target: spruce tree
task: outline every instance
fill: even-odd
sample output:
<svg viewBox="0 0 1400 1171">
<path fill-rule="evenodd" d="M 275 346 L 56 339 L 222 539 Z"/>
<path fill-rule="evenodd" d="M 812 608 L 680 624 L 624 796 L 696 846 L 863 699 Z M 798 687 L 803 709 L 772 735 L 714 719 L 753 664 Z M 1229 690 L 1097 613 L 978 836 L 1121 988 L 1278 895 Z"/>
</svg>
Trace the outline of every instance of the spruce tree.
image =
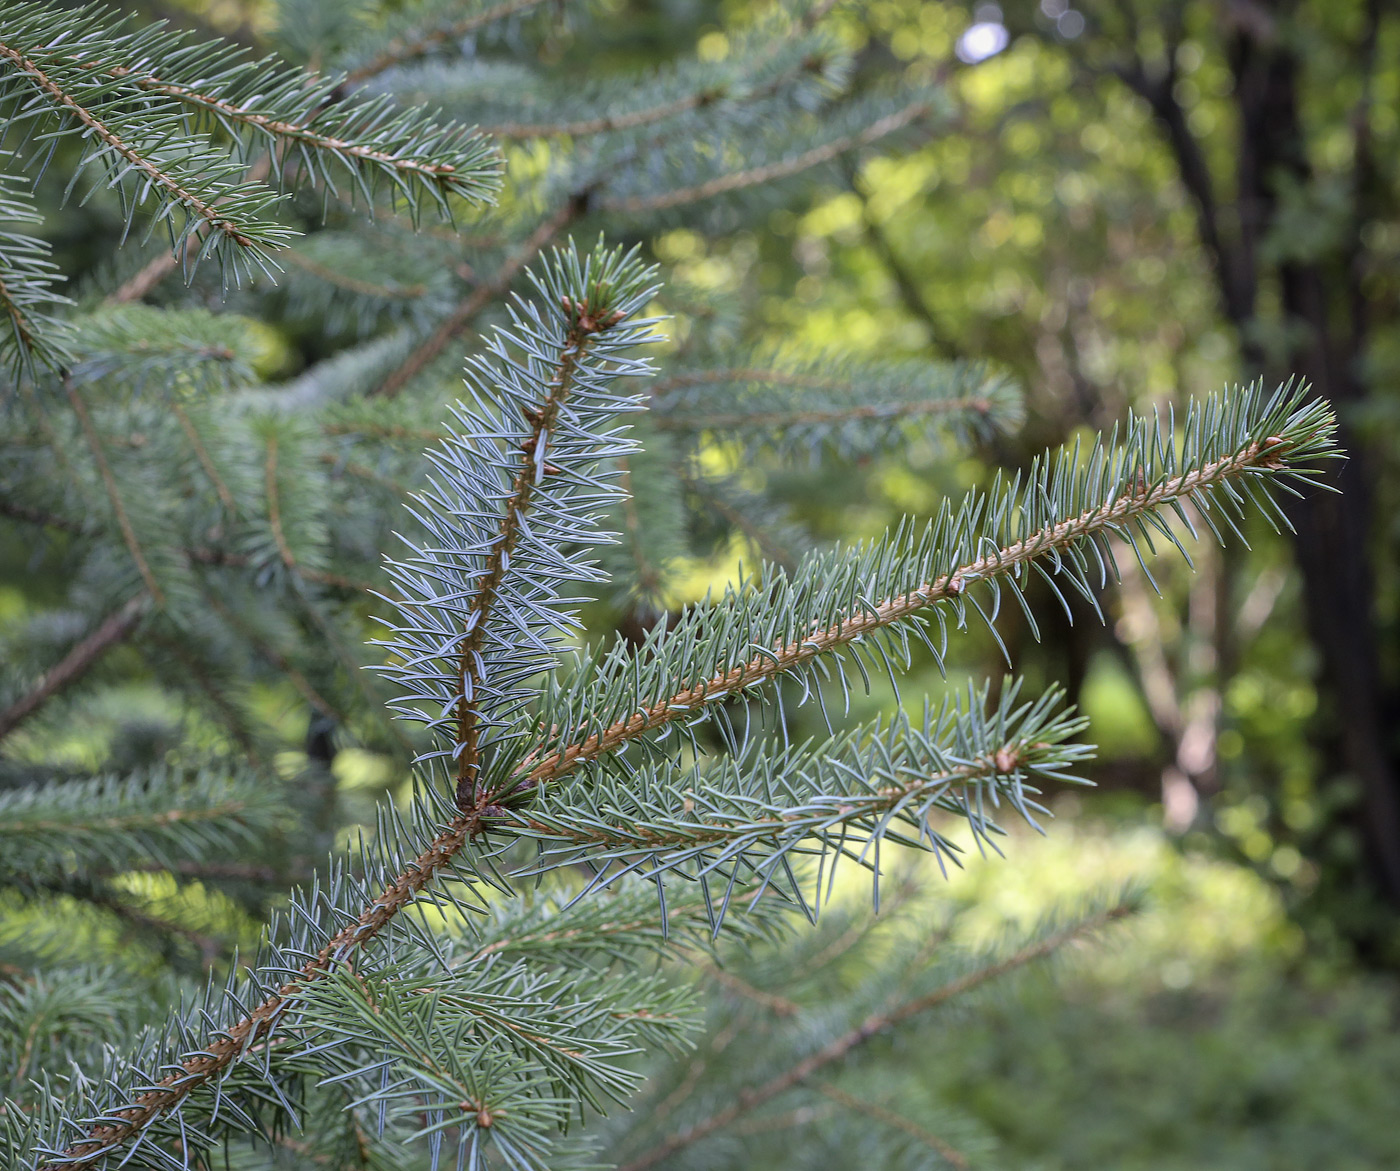
<svg viewBox="0 0 1400 1171">
<path fill-rule="evenodd" d="M 0 713 L 0 1152 L 17 1168 L 417 1166 L 548 1168 L 658 1164 L 846 1060 L 874 1037 L 1125 913 L 1131 898 L 1084 910 L 995 956 L 937 958 L 936 931 L 817 1021 L 793 998 L 754 990 L 761 1005 L 800 1020 L 754 1082 L 705 1084 L 714 1103 L 683 1134 L 624 1135 L 601 1116 L 635 1100 L 646 1054 L 684 1053 L 700 1023 L 683 956 L 714 970 L 823 906 L 839 869 L 865 868 L 876 893 L 897 847 L 956 864 L 955 826 L 987 845 L 1003 807 L 1034 820 L 1043 786 L 1075 782 L 1089 751 L 1063 698 L 1008 680 L 863 723 L 849 719 L 850 691 L 926 657 L 941 665 L 955 634 L 1025 599 L 1033 577 L 1093 600 L 1114 571 L 1114 539 L 1144 558 L 1180 524 L 1229 530 L 1330 456 L 1331 414 L 1299 390 L 1240 389 L 1044 460 L 866 544 L 830 546 L 804 530 L 745 468 L 890 455 L 917 437 L 954 451 L 1017 424 L 1016 388 L 986 366 L 745 350 L 726 300 L 665 280 L 643 244 L 665 226 L 755 223 L 827 167 L 935 128 L 951 109 L 942 76 L 858 90 L 831 4 L 776 5 L 711 49 L 628 80 L 577 78 L 552 4 L 426 2 L 404 6 L 284 5 L 283 61 L 99 9 L 17 4 L 0 11 L 0 105 L 6 117 L 0 275 L 5 376 L 0 501 L 10 587 Z M 130 243 L 64 295 L 42 232 L 64 192 L 116 220 Z M 755 565 L 720 594 L 677 606 L 675 570 L 686 556 L 738 542 Z M 372 808 L 336 783 L 336 756 L 352 745 L 393 763 Z M 295 378 L 268 379 L 270 321 L 309 359 Z M 832 941 L 799 935 L 786 960 L 811 977 Z M 652 1078 L 649 1101 L 685 1085 L 685 1057 Z M 823 734 L 798 741 L 789 718 L 803 704 L 820 712 Z M 304 728 L 303 753 L 287 752 L 287 724 Z"/>
</svg>

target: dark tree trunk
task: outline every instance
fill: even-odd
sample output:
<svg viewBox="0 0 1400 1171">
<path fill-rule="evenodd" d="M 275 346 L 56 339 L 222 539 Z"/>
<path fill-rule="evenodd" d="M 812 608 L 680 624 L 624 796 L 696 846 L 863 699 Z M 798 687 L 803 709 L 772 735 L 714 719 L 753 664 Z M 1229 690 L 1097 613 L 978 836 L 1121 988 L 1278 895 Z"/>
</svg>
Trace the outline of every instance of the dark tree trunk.
<svg viewBox="0 0 1400 1171">
<path fill-rule="evenodd" d="M 1348 461 L 1327 477 L 1340 494 L 1315 489 L 1287 505 L 1304 592 L 1309 636 L 1319 655 L 1323 746 L 1334 767 L 1357 778 L 1362 794 L 1357 820 L 1374 889 L 1390 904 L 1400 908 L 1400 738 L 1392 731 L 1400 718 L 1400 698 L 1383 677 L 1375 606 L 1374 505 L 1371 455 L 1346 420 L 1369 392 L 1358 370 L 1368 342 L 1368 304 L 1360 281 L 1366 262 L 1360 229 L 1389 195 L 1380 189 L 1369 149 L 1370 81 L 1383 0 L 1369 0 L 1364 34 L 1356 47 L 1356 66 L 1366 91 L 1353 119 L 1355 150 L 1352 221 L 1327 254 L 1288 259 L 1288 240 L 1277 239 L 1279 207 L 1287 185 L 1305 191 L 1313 179 L 1299 108 L 1303 66 L 1284 30 L 1297 5 L 1291 0 L 1231 0 L 1225 7 L 1225 39 L 1239 121 L 1234 203 L 1223 198 L 1177 97 L 1173 37 L 1158 68 L 1149 68 L 1135 51 L 1118 75 L 1150 104 L 1195 209 L 1200 237 L 1210 259 L 1224 315 L 1238 331 L 1244 363 L 1253 374 L 1275 379 L 1295 373 L 1338 408 L 1342 421 L 1339 437 Z M 1285 352 L 1267 351 L 1258 319 L 1261 287 L 1276 294 L 1290 341 Z"/>
<path fill-rule="evenodd" d="M 1339 437 L 1349 459 L 1330 479 L 1341 493 L 1312 491 L 1288 504 L 1310 636 L 1320 656 L 1322 696 L 1335 758 L 1361 785 L 1360 829 L 1375 886 L 1389 902 L 1400 907 L 1400 765 L 1391 728 L 1397 705 L 1381 677 L 1371 548 L 1374 518 L 1370 453 L 1347 423 L 1352 408 L 1366 399 L 1367 389 L 1357 371 L 1368 341 L 1359 288 L 1362 204 L 1359 199 L 1352 222 L 1331 256 L 1281 262 L 1272 274 L 1262 269 L 1259 244 L 1275 229 L 1282 184 L 1306 185 L 1313 181 L 1299 109 L 1300 64 L 1274 21 L 1258 14 L 1284 18 L 1292 4 L 1276 3 L 1270 11 L 1254 4 L 1237 24 L 1229 45 L 1241 123 L 1238 180 L 1241 260 L 1256 291 L 1263 276 L 1275 279 L 1288 334 L 1298 339 L 1285 355 L 1263 355 L 1254 341 L 1253 317 L 1236 323 L 1247 342 L 1246 355 L 1257 370 L 1278 375 L 1269 358 L 1308 380 L 1314 393 L 1334 403 L 1343 419 Z M 1368 151 L 1364 133 L 1357 133 L 1356 191 L 1365 196 Z"/>
</svg>

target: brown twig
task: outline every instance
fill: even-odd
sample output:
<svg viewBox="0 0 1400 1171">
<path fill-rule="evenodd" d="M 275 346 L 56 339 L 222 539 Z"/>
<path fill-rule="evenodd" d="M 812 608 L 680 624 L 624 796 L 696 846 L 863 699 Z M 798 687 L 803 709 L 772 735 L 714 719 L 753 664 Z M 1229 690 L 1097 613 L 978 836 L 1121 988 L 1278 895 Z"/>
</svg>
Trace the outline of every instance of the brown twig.
<svg viewBox="0 0 1400 1171">
<path fill-rule="evenodd" d="M 560 137 L 581 137 L 651 125 L 690 111 L 709 107 L 732 97 L 736 101 L 751 102 L 760 101 L 777 93 L 795 76 L 805 72 L 817 72 L 825 62 L 820 56 L 810 56 L 801 60 L 796 67 L 764 85 L 736 96 L 730 94 L 721 86 L 709 86 L 671 101 L 628 113 L 552 124 L 511 123 L 482 127 L 482 132 L 492 137 L 518 139 Z"/>
<path fill-rule="evenodd" d="M 5 314 L 10 319 L 12 330 L 22 350 L 28 355 L 33 356 L 36 344 L 36 331 L 21 309 L 10 290 L 3 280 L 0 280 L 0 304 L 3 304 Z"/>
<path fill-rule="evenodd" d="M 683 466 L 678 470 L 678 477 L 686 489 L 703 498 L 714 511 L 740 531 L 765 560 L 789 570 L 798 562 L 794 552 L 781 544 L 765 529 L 728 501 L 700 474 L 693 474 L 691 470 Z"/>
<path fill-rule="evenodd" d="M 267 456 L 265 462 L 265 484 L 270 524 L 281 559 L 293 576 L 306 579 L 313 575 L 296 558 L 286 538 L 283 526 L 277 478 L 279 448 L 276 436 L 271 434 L 267 441 Z M 338 633 L 324 617 L 312 601 L 298 593 L 297 597 L 304 611 L 318 628 L 363 696 L 372 707 L 378 698 L 369 690 L 364 672 L 344 646 Z M 293 680 L 309 697 L 316 694 L 294 668 L 287 664 L 285 669 Z M 389 728 L 402 745 L 411 750 L 411 745 L 395 724 Z M 343 717 L 320 706 L 326 702 L 322 699 L 317 708 L 343 722 Z M 330 575 L 319 574 L 322 579 Z"/>
<path fill-rule="evenodd" d="M 94 889 L 87 892 L 62 892 L 105 911 L 135 928 L 170 935 L 187 940 L 197 948 L 205 968 L 211 968 L 227 946 L 215 937 L 174 920 L 163 918 L 136 907 L 113 892 Z"/>
<path fill-rule="evenodd" d="M 449 437 L 449 433 L 443 429 L 411 428 L 394 425 L 387 425 L 367 423 L 355 423 L 337 424 L 333 423 L 323 426 L 322 431 L 328 435 L 355 435 L 417 443 L 428 443 L 441 441 Z"/>
<path fill-rule="evenodd" d="M 254 650 L 282 673 L 305 700 L 311 708 L 320 714 L 341 724 L 346 723 L 346 716 L 319 693 L 299 670 L 279 651 L 259 638 L 213 592 L 205 591 L 205 597 L 211 607 L 218 612 L 229 625 L 240 632 Z"/>
<path fill-rule="evenodd" d="M 498 533 L 493 542 L 469 610 L 473 622 L 458 651 L 457 702 L 457 764 L 456 801 L 462 810 L 477 801 L 476 780 L 478 767 L 479 695 L 483 682 L 480 671 L 480 652 L 510 559 L 538 487 L 537 455 L 556 423 L 561 406 L 573 390 L 577 372 L 591 337 L 616 322 L 595 320 L 590 309 L 583 307 L 567 332 L 561 357 L 542 400 L 526 414 L 532 430 L 520 445 L 520 456 L 511 490 L 502 507 Z"/>
<path fill-rule="evenodd" d="M 136 88 L 208 109 L 222 119 L 240 123 L 279 139 L 292 139 L 334 154 L 386 166 L 394 170 L 439 184 L 456 174 L 454 166 L 405 158 L 361 144 L 314 131 L 310 126 L 316 116 L 324 110 L 325 104 L 315 107 L 302 121 L 292 122 L 250 112 L 241 106 L 185 86 L 164 81 L 152 74 L 142 74 L 123 66 L 113 66 L 104 71 L 111 76 L 127 80 Z"/>
<path fill-rule="evenodd" d="M 80 522 L 19 503 L 8 499 L 0 498 L 0 515 L 25 522 L 55 529 L 72 534 L 81 534 L 89 530 Z"/>
<path fill-rule="evenodd" d="M 38 710 L 44 703 L 82 677 L 106 651 L 130 635 L 139 623 L 150 599 L 147 594 L 141 593 L 132 598 L 110 615 L 90 634 L 74 646 L 56 665 L 43 675 L 33 690 L 0 712 L 0 738 L 4 737 Z"/>
<path fill-rule="evenodd" d="M 198 809 L 168 809 L 157 812 L 129 814 L 89 820 L 82 823 L 84 829 L 116 832 L 176 824 L 215 821 L 243 812 L 247 806 L 242 801 L 232 800 Z M 74 829 L 73 821 L 46 821 L 22 820 L 17 822 L 28 832 L 60 832 Z"/>
<path fill-rule="evenodd" d="M 781 1017 L 796 1017 L 801 1011 L 801 1006 L 787 998 L 758 988 L 734 974 L 712 964 L 706 964 L 704 968 L 705 974 L 722 987 L 756 1004 Z"/>
<path fill-rule="evenodd" d="M 425 284 L 394 286 L 379 284 L 347 275 L 315 261 L 294 249 L 288 249 L 284 254 L 288 262 L 315 277 L 335 286 L 357 294 L 389 300 L 409 300 L 421 297 L 428 291 L 429 286 Z"/>
<path fill-rule="evenodd" d="M 331 467 L 337 472 L 361 479 L 407 498 L 413 498 L 412 491 L 391 478 L 381 475 L 365 465 L 343 460 L 340 456 L 332 453 L 324 453 L 318 458 L 321 463 Z"/>
<path fill-rule="evenodd" d="M 161 637 L 154 640 L 155 644 L 179 660 L 182 669 L 181 684 L 192 680 L 223 724 L 240 752 L 257 771 L 266 771 L 268 766 L 243 715 L 228 696 L 222 693 L 210 677 L 205 665 L 193 656 L 180 639 Z M 148 642 L 143 648 L 143 655 L 153 668 L 160 669 L 150 652 L 152 645 Z"/>
<path fill-rule="evenodd" d="M 201 466 L 214 488 L 227 513 L 233 516 L 237 511 L 237 506 L 231 492 L 220 475 L 202 439 L 185 409 L 175 398 L 171 397 L 167 401 L 192 447 Z"/>
<path fill-rule="evenodd" d="M 944 326 L 911 267 L 890 239 L 884 225 L 873 213 L 870 199 L 860 180 L 853 160 L 849 160 L 843 169 L 848 187 L 859 201 L 863 234 L 888 274 L 905 309 L 926 326 L 930 343 L 934 350 L 949 358 L 959 358 L 959 348 L 952 338 L 952 331 Z"/>
<path fill-rule="evenodd" d="M 269 522 L 280 557 L 288 569 L 295 574 L 300 574 L 300 566 L 286 540 L 281 518 L 280 498 L 277 481 L 277 471 L 279 447 L 276 435 L 269 435 L 266 444 L 266 456 L 264 466 L 264 476 Z"/>
<path fill-rule="evenodd" d="M 495 138 L 527 139 L 532 138 L 577 137 L 644 126 L 720 101 L 725 95 L 719 88 L 706 88 L 672 101 L 628 113 L 560 123 L 506 123 L 482 128 L 483 132 Z"/>
<path fill-rule="evenodd" d="M 194 237 L 189 237 L 177 252 L 173 250 L 161 253 L 152 259 L 104 299 L 106 304 L 121 304 L 143 300 L 169 273 L 182 265 L 194 242 Z"/>
</svg>

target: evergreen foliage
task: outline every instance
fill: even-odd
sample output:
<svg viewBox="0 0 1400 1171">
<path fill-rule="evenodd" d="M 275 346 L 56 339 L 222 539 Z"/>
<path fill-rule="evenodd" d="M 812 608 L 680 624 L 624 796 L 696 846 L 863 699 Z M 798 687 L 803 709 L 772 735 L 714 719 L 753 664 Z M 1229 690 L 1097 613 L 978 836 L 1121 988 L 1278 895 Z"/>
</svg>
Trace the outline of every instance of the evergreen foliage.
<svg viewBox="0 0 1400 1171">
<path fill-rule="evenodd" d="M 696 57 L 628 85 L 569 90 L 511 60 L 508 50 L 548 31 L 540 4 L 500 4 L 288 9 L 286 47 L 315 65 L 289 66 L 98 9 L 21 4 L 0 13 L 0 104 L 31 179 L 49 159 L 169 246 L 114 263 L 68 306 L 57 299 L 28 179 L 5 179 L 0 284 L 7 320 L 0 512 L 53 601 L 7 624 L 0 696 L 0 1071 L 0 1153 L 18 1168 L 206 1167 L 221 1147 L 231 1166 L 591 1167 L 609 1142 L 598 1116 L 637 1094 L 645 1056 L 684 1051 L 701 1022 L 682 956 L 727 964 L 828 900 L 839 861 L 881 877 L 888 843 L 957 861 L 956 825 L 994 849 L 1003 805 L 1033 820 L 1042 784 L 1072 782 L 1088 751 L 1057 691 L 1031 698 L 1016 680 L 865 725 L 847 721 L 851 685 L 900 676 L 980 615 L 990 628 L 1006 593 L 1024 608 L 1032 574 L 1091 599 L 1115 571 L 1110 537 L 1144 557 L 1194 515 L 1220 534 L 1252 507 L 1277 521 L 1275 500 L 1331 454 L 1332 415 L 1297 389 L 1242 389 L 1056 457 L 862 546 L 821 547 L 741 472 L 744 462 L 864 459 L 925 436 L 953 451 L 1018 423 L 1015 388 L 984 366 L 737 352 L 697 307 L 681 340 L 660 333 L 668 292 L 640 250 L 564 239 L 638 235 L 679 215 L 735 220 L 793 197 L 791 180 L 938 119 L 946 104 L 937 78 L 899 92 L 855 95 L 824 5 L 776 8 L 718 63 Z M 929 961 L 921 946 L 775 1050 L 767 1081 L 690 1125 L 698 1137 L 813 1076 L 869 1040 L 1126 913 L 1132 899 L 1112 901 L 991 955 Z M 367 829 L 348 847 L 333 764 L 338 740 L 380 752 L 407 782 L 355 816 Z M 716 597 L 678 607 L 674 569 L 716 533 L 756 547 L 761 565 Z M 85 756 L 63 750 L 103 720 L 103 690 L 171 696 L 148 726 L 129 719 Z M 314 332 L 319 360 L 288 381 L 268 378 L 270 317 Z M 818 705 L 830 735 L 793 744 L 787 707 Z M 270 725 L 288 711 L 307 718 L 304 755 L 291 761 Z M 484 124 L 528 179 L 497 196 L 501 155 L 466 123 Z M 687 1144 L 662 1136 L 628 1165 L 647 1166 Z M 520 79 L 518 108 L 496 111 L 503 76 Z M 419 221 L 424 198 L 461 230 Z"/>
</svg>

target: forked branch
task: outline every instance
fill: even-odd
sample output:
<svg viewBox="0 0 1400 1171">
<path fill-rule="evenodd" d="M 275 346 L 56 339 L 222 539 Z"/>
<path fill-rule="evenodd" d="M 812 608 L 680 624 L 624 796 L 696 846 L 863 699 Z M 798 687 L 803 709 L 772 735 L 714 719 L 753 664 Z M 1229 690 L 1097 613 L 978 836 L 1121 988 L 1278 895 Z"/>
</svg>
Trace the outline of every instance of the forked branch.
<svg viewBox="0 0 1400 1171">
<path fill-rule="evenodd" d="M 564 775 L 583 762 L 618 749 L 654 728 L 685 717 L 754 683 L 765 681 L 946 599 L 956 598 L 974 581 L 1004 575 L 1037 558 L 1053 556 L 1098 533 L 1122 527 L 1172 505 L 1175 500 L 1263 471 L 1280 471 L 1295 445 L 1271 436 L 1142 491 L 1129 492 L 969 562 L 917 590 L 856 611 L 797 643 L 779 646 L 722 675 L 679 692 L 623 721 L 539 760 L 500 787 L 500 793 L 479 793 L 472 806 L 451 820 L 410 864 L 386 884 L 381 894 L 305 963 L 298 975 L 214 1037 L 205 1049 L 185 1056 L 176 1070 L 107 1117 L 117 1119 L 91 1127 L 86 1137 L 46 1164 L 48 1170 L 85 1168 L 142 1131 L 159 1115 L 177 1107 L 190 1093 L 216 1079 L 254 1045 L 267 1038 L 304 984 L 324 978 L 346 956 L 369 943 L 443 871 L 483 828 L 488 805 Z M 761 1099 L 745 1099 L 747 1110 L 795 1084 L 894 1021 L 872 1020 L 773 1084 L 760 1088 Z M 904 1019 L 940 1001 L 913 1001 L 897 1019 Z M 1320 448 L 1317 434 L 1294 440 L 1313 455 Z M 1018 962 L 1025 962 L 1049 949 L 1048 942 Z M 947 997 L 965 989 L 949 985 Z M 1325 433 L 1326 419 L 1314 424 Z"/>
</svg>

